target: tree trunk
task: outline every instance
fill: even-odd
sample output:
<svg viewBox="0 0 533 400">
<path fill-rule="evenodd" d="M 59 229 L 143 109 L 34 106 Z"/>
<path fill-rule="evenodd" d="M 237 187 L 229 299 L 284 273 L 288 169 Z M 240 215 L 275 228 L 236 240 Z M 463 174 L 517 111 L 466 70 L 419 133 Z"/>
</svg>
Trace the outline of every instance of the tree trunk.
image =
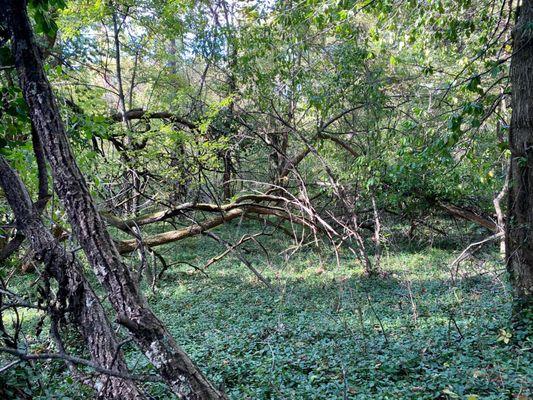
<svg viewBox="0 0 533 400">
<path fill-rule="evenodd" d="M 223 196 L 224 200 L 230 200 L 233 194 L 231 182 L 232 176 L 232 171 L 233 169 L 231 157 L 231 151 L 228 149 L 223 151 L 223 155 L 222 156 L 224 169 L 222 182 L 223 186 Z"/>
<path fill-rule="evenodd" d="M 101 367 L 124 374 L 128 374 L 128 369 L 117 341 L 100 301 L 87 282 L 73 256 L 69 255 L 42 222 L 39 216 L 39 212 L 32 203 L 28 193 L 22 182 L 16 173 L 0 155 L 0 184 L 13 211 L 17 222 L 17 227 L 29 240 L 31 248 L 36 253 L 36 258 L 43 262 L 49 272 L 58 283 L 61 291 L 60 295 L 65 298 L 74 318 L 74 322 L 82 335 L 93 362 Z M 144 399 L 143 395 L 132 381 L 103 375 L 99 377 L 96 386 L 98 399 Z"/>
<path fill-rule="evenodd" d="M 108 293 L 110 302 L 117 313 L 117 320 L 129 330 L 138 345 L 174 393 L 182 399 L 226 399 L 225 395 L 221 394 L 204 376 L 183 350 L 177 344 L 161 321 L 153 314 L 130 271 L 123 262 L 92 200 L 84 178 L 74 159 L 52 91 L 44 72 L 28 17 L 25 2 L 14 0 L 0 0 L 0 15 L 11 36 L 13 57 L 15 62 L 23 95 L 29 107 L 30 115 L 43 146 L 54 177 L 56 191 L 65 208 L 71 225 L 97 277 Z"/>
<path fill-rule="evenodd" d="M 129 134 L 131 131 L 131 125 L 130 121 L 127 117 L 126 104 L 121 63 L 120 30 L 117 11 L 113 10 L 112 16 L 113 24 L 113 36 L 115 51 L 116 74 L 118 90 L 118 100 L 120 112 L 122 116 L 122 121 L 123 127 L 128 133 L 125 140 L 127 149 L 132 148 L 132 142 Z M 134 169 L 128 166 L 128 168 L 124 175 L 126 183 L 126 189 L 131 186 L 131 190 L 125 190 L 125 195 L 126 201 L 124 205 L 127 213 L 134 214 L 137 210 L 141 183 L 137 173 Z M 134 83 L 132 80 L 132 91 Z"/>
<path fill-rule="evenodd" d="M 374 265 L 376 269 L 380 269 L 381 261 L 381 251 L 382 253 L 381 244 L 381 224 L 379 216 L 379 212 L 374 194 L 372 194 L 371 199 L 373 211 L 374 225 L 374 231 L 372 239 L 374 243 L 375 254 L 374 257 Z"/>
<path fill-rule="evenodd" d="M 524 0 L 518 10 L 517 23 L 513 32 L 514 46 L 510 72 L 512 88 L 512 112 L 509 142 L 511 152 L 510 181 L 507 226 L 507 266 L 515 293 L 517 310 L 524 309 L 532 304 L 533 288 L 533 28 L 533 0 Z"/>
</svg>

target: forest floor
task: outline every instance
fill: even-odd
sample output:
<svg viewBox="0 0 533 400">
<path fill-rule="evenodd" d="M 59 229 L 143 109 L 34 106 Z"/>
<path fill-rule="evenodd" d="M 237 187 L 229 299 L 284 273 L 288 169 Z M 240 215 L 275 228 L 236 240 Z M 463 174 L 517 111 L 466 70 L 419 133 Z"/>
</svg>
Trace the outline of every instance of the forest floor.
<svg viewBox="0 0 533 400">
<path fill-rule="evenodd" d="M 529 390 L 533 373 L 532 341 L 510 327 L 510 296 L 502 263 L 496 252 L 483 253 L 473 261 L 461 264 L 458 269 L 450 268 L 450 263 L 467 243 L 464 239 L 428 244 L 405 244 L 383 254 L 382 263 L 386 277 L 366 278 L 354 258 L 345 254 L 338 263 L 333 255 L 307 250 L 287 258 L 282 255 L 272 256 L 269 264 L 257 246 L 250 246 L 244 256 L 272 282 L 275 291 L 270 290 L 231 254 L 209 267 L 204 275 L 183 262 L 201 266 L 211 257 L 223 251 L 221 245 L 204 238 L 184 241 L 163 250 L 165 256 L 179 262 L 167 270 L 154 289 L 145 286 L 149 302 L 171 330 L 176 339 L 209 377 L 224 389 L 232 399 L 527 399 L 533 395 Z M 64 397 L 35 397 L 40 398 L 78 398 L 72 386 L 67 389 L 59 374 L 51 378 L 50 396 L 61 392 Z M 126 346 L 129 363 L 144 372 L 150 372 L 150 367 L 144 357 Z M 274 254 L 286 247 L 282 240 L 269 238 L 262 242 Z M 157 399 L 170 399 L 164 388 L 151 385 L 149 392 Z"/>
</svg>

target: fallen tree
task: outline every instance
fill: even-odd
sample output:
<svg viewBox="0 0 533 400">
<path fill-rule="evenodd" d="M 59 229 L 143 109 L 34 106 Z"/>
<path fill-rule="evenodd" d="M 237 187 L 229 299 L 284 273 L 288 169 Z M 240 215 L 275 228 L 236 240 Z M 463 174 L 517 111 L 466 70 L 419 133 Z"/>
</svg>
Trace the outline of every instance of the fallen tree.
<svg viewBox="0 0 533 400">
<path fill-rule="evenodd" d="M 148 247 L 153 247 L 181 240 L 190 237 L 195 236 L 249 213 L 259 215 L 274 216 L 284 220 L 293 222 L 299 225 L 306 226 L 313 230 L 317 229 L 316 225 L 306 218 L 294 215 L 282 209 L 265 206 L 256 204 L 252 205 L 248 204 L 238 208 L 228 207 L 227 211 L 223 209 L 216 210 L 220 215 L 181 229 L 169 231 L 140 239 L 135 239 L 125 240 L 117 242 L 117 247 L 120 254 L 125 254 L 137 250 L 141 244 Z M 121 228 L 127 228 L 131 226 L 131 222 L 120 221 L 116 218 L 108 219 L 108 222 L 112 225 Z M 144 224 L 155 222 L 152 218 L 144 218 Z M 157 221 L 163 221 L 160 217 Z"/>
<path fill-rule="evenodd" d="M 322 220 L 322 224 L 316 222 L 316 215 L 310 214 L 307 218 L 296 214 L 287 208 L 282 208 L 278 206 L 281 202 L 299 209 L 303 205 L 297 201 L 276 195 L 266 194 L 250 194 L 240 196 L 233 202 L 221 205 L 206 203 L 185 203 L 181 205 L 127 219 L 122 219 L 109 213 L 100 213 L 105 221 L 110 225 L 130 234 L 134 228 L 165 221 L 180 216 L 189 211 L 200 211 L 220 214 L 215 217 L 204 220 L 183 228 L 141 238 L 118 241 L 117 246 L 120 254 L 126 254 L 138 249 L 141 244 L 150 248 L 178 241 L 187 238 L 195 236 L 240 217 L 255 215 L 271 216 L 307 227 L 316 232 L 326 232 L 335 233 L 334 229 Z M 490 219 L 470 209 L 438 200 L 437 206 L 451 216 L 472 222 L 493 232 L 498 232 L 498 225 Z M 358 225 L 359 229 L 374 231 L 374 221 L 364 221 Z"/>
</svg>

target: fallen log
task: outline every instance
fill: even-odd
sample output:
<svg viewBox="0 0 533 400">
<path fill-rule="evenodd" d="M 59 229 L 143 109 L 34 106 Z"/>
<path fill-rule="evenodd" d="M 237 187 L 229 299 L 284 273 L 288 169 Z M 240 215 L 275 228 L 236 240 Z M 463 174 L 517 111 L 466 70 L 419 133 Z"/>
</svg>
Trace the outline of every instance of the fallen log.
<svg viewBox="0 0 533 400">
<path fill-rule="evenodd" d="M 233 208 L 225 212 L 221 212 L 218 216 L 189 226 L 184 228 L 150 236 L 142 239 L 142 243 L 137 239 L 124 240 L 117 242 L 116 245 L 120 254 L 126 254 L 134 251 L 139 248 L 139 244 L 149 247 L 153 247 L 177 241 L 200 234 L 249 213 L 264 215 L 271 215 L 302 225 L 309 227 L 316 230 L 316 226 L 310 221 L 302 217 L 292 215 L 282 210 L 266 206 L 258 205 L 246 205 L 248 206 L 237 208 Z"/>
</svg>

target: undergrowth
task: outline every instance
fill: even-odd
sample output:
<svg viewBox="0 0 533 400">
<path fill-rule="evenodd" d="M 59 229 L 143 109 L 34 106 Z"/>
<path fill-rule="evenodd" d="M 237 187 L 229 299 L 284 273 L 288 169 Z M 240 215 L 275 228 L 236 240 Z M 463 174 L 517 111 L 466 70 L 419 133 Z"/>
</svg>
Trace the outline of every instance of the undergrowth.
<svg viewBox="0 0 533 400">
<path fill-rule="evenodd" d="M 230 254 L 201 273 L 190 265 L 201 266 L 211 257 L 223 251 L 220 244 L 194 239 L 164 249 L 163 253 L 171 265 L 154 287 L 144 284 L 147 297 L 156 314 L 162 318 L 178 342 L 207 375 L 233 399 L 527 399 L 531 396 L 532 357 L 531 342 L 526 332 L 513 330 L 510 325 L 511 299 L 502 263 L 495 251 L 483 253 L 473 260 L 450 269 L 450 263 L 461 248 L 448 242 L 422 246 L 405 243 L 384 255 L 381 262 L 386 276 L 366 278 L 357 262 L 347 254 L 341 254 L 339 261 L 333 254 L 309 248 L 292 255 L 282 251 L 286 246 L 283 240 L 266 237 L 261 240 L 271 256 L 267 259 L 259 246 L 253 244 L 243 248 L 243 255 L 271 281 L 274 291 L 268 289 L 236 258 Z M 50 382 L 37 398 L 80 398 L 81 393 L 71 381 L 65 382 L 66 372 L 59 362 L 49 368 Z M 149 373 L 152 368 L 141 354 L 126 345 L 128 361 L 137 372 Z M 162 385 L 146 384 L 145 389 L 156 399 L 172 399 Z M 27 378 L 29 367 L 20 367 Z"/>
</svg>

